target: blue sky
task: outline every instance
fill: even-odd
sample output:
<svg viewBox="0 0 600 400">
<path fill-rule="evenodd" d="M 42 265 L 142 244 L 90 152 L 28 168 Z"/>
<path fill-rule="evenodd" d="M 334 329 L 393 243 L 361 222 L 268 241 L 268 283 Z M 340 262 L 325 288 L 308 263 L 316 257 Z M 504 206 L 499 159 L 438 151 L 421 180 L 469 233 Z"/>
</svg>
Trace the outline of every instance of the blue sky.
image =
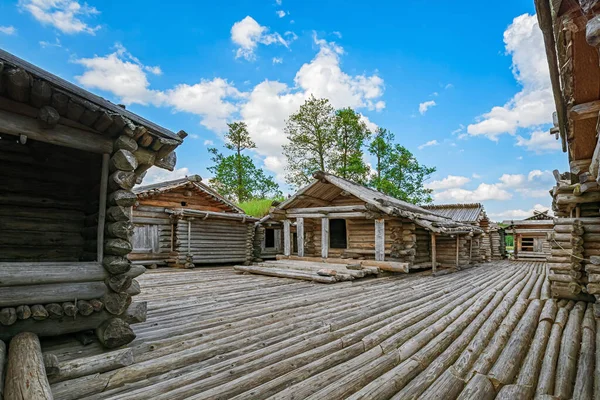
<svg viewBox="0 0 600 400">
<path fill-rule="evenodd" d="M 525 217 L 534 209 L 549 208 L 553 169 L 567 170 L 567 157 L 548 133 L 554 108 L 543 47 L 532 0 L 506 1 L 494 10 L 479 2 L 413 1 L 368 3 L 362 2 L 280 0 L 213 2 L 168 1 L 82 2 L 71 0 L 22 0 L 0 2 L 0 47 L 128 108 L 174 131 L 185 130 L 191 135 L 178 150 L 178 163 L 176 172 L 152 171 L 146 182 L 198 173 L 206 179 L 210 163 L 207 146 L 222 146 L 221 136 L 227 121 L 245 119 L 258 148 L 254 155 L 258 163 L 283 183 L 285 160 L 281 155 L 284 120 L 311 94 L 329 98 L 335 107 L 355 107 L 371 127 L 382 126 L 395 133 L 397 141 L 413 152 L 422 163 L 438 168 L 428 185 L 435 190 L 435 203 L 483 202 L 489 214 L 496 220 Z"/>
</svg>

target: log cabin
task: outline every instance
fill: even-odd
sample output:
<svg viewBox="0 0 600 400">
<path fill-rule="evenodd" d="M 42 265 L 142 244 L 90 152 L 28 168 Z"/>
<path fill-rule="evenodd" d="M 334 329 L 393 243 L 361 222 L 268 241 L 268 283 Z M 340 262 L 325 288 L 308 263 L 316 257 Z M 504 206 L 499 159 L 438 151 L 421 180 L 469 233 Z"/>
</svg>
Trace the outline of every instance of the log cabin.
<svg viewBox="0 0 600 400">
<path fill-rule="evenodd" d="M 480 258 L 479 262 L 489 262 L 492 258 L 492 253 L 490 233 L 490 221 L 484 209 L 483 205 L 479 203 L 464 204 L 427 205 L 423 207 L 445 217 L 464 223 L 480 227 L 484 233 L 473 241 L 473 254 L 478 254 Z M 477 256 L 472 256 L 476 260 Z"/>
<path fill-rule="evenodd" d="M 259 219 L 245 215 L 244 211 L 203 183 L 200 176 L 194 175 L 185 178 L 134 188 L 134 192 L 137 196 L 137 201 L 133 209 L 133 250 L 128 257 L 135 265 L 167 265 L 173 267 L 191 268 L 198 265 L 233 263 L 242 263 L 249 264 L 254 256 L 253 244 L 255 224 Z"/>
<path fill-rule="evenodd" d="M 553 231 L 554 225 L 554 218 L 547 213 L 550 211 L 534 211 L 533 215 L 522 220 L 507 220 L 502 223 L 507 226 L 506 232 L 513 236 L 514 250 L 514 260 L 528 260 L 545 261 L 551 254 L 551 246 L 547 236 Z"/>
<path fill-rule="evenodd" d="M 550 192 L 553 200 L 552 205 L 555 217 L 554 229 L 550 236 L 551 254 L 548 261 L 551 270 L 552 292 L 554 297 L 577 300 L 594 300 L 593 296 L 600 296 L 600 260 L 596 263 L 597 258 L 600 254 L 600 237 L 596 234 L 600 226 L 600 144 L 598 134 L 600 130 L 599 116 L 600 108 L 600 3 L 596 0 L 535 0 L 539 25 L 542 30 L 556 111 L 553 116 L 553 126 L 549 131 L 561 143 L 563 152 L 567 153 L 568 170 L 562 173 L 558 169 L 553 172 L 557 183 Z"/>
<path fill-rule="evenodd" d="M 270 215 L 266 215 L 256 223 L 254 241 L 254 261 L 260 261 L 267 260 L 276 258 L 277 254 L 281 254 L 283 250 L 283 224 L 279 221 L 272 219 Z M 292 238 L 292 254 L 297 253 L 297 239 L 292 235 L 296 234 L 295 229 L 295 223 L 290 227 Z"/>
<path fill-rule="evenodd" d="M 176 160 L 174 151 L 187 134 L 182 131 L 176 134 L 0 49 L 0 223 L 0 340 L 7 340 L 24 331 L 43 337 L 94 329 L 99 340 L 105 347 L 118 347 L 131 341 L 135 336 L 129 324 L 145 320 L 146 303 L 131 301 L 140 290 L 135 278 L 144 272 L 144 268 L 132 266 L 125 256 L 131 251 L 132 216 L 131 207 L 137 200 L 132 188 L 152 166 L 173 170 Z"/>
<path fill-rule="evenodd" d="M 272 210 L 270 217 L 283 225 L 283 256 L 290 256 L 295 253 L 299 257 L 362 259 L 403 263 L 410 269 L 446 267 L 459 268 L 480 262 L 479 252 L 473 249 L 474 243 L 484 231 L 480 227 L 453 220 L 421 207 L 394 198 L 377 191 L 325 172 L 314 173 L 314 181 Z"/>
</svg>

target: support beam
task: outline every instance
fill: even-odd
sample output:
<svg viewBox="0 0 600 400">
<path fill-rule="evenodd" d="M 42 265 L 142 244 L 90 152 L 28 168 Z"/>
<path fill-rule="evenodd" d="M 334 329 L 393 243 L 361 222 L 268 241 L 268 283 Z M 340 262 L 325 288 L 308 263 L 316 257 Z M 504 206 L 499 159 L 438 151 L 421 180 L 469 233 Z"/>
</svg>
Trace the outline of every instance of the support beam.
<svg viewBox="0 0 600 400">
<path fill-rule="evenodd" d="M 459 251 L 460 241 L 460 237 L 457 233 L 456 238 L 456 264 L 457 270 L 459 267 Z"/>
<path fill-rule="evenodd" d="M 327 218 L 322 218 L 321 221 L 321 231 L 322 229 L 321 236 L 321 250 L 322 250 L 321 254 L 322 258 L 328 258 L 329 242 L 329 219 Z"/>
<path fill-rule="evenodd" d="M 300 258 L 304 256 L 304 219 L 299 217 L 296 221 L 297 233 L 297 254 Z"/>
<path fill-rule="evenodd" d="M 385 255 L 385 223 L 384 219 L 375 219 L 375 261 L 384 261 Z"/>
<path fill-rule="evenodd" d="M 33 118 L 0 110 L 0 133 L 18 136 L 25 135 L 30 139 L 36 140 L 47 143 L 76 149 L 90 152 L 103 154 L 112 152 L 113 144 L 111 139 L 86 131 L 58 124 L 54 129 L 48 130 L 43 129 L 39 126 L 39 122 Z"/>
<path fill-rule="evenodd" d="M 107 192 L 108 180 L 110 154 L 103 154 L 102 158 L 101 179 L 100 186 L 99 207 L 97 233 L 97 261 L 101 263 L 104 257 L 104 236 L 106 213 Z"/>
<path fill-rule="evenodd" d="M 436 254 L 436 234 L 432 232 L 430 232 L 431 238 L 431 254 L 432 268 L 432 272 L 435 273 L 437 269 Z"/>
<path fill-rule="evenodd" d="M 284 241 L 284 255 L 289 256 L 291 255 L 291 231 L 290 233 L 291 221 L 289 220 L 285 220 L 283 221 Z"/>
</svg>

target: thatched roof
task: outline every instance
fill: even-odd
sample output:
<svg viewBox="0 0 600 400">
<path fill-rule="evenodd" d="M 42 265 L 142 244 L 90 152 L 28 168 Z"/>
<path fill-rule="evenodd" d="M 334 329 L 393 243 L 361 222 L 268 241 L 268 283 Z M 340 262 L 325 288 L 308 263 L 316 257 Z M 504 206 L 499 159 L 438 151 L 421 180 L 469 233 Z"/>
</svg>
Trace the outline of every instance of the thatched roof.
<svg viewBox="0 0 600 400">
<path fill-rule="evenodd" d="M 411 219 L 417 224 L 429 230 L 439 233 L 482 233 L 480 228 L 442 216 L 435 212 L 390 196 L 375 190 L 331 174 L 319 171 L 314 174 L 315 181 L 300 190 L 296 194 L 279 205 L 276 209 L 283 210 L 288 208 L 309 206 L 314 199 L 329 201 L 335 198 L 343 192 L 353 195 L 363 201 L 374 210 L 393 216 Z"/>
<path fill-rule="evenodd" d="M 146 198 L 159 195 L 174 190 L 186 187 L 192 188 L 203 195 L 207 196 L 227 206 L 232 212 L 236 213 L 245 214 L 243 210 L 236 205 L 219 194 L 214 190 L 202 182 L 202 178 L 198 175 L 185 176 L 187 177 L 174 180 L 136 187 L 133 189 L 134 193 L 138 195 L 138 198 Z"/>
</svg>

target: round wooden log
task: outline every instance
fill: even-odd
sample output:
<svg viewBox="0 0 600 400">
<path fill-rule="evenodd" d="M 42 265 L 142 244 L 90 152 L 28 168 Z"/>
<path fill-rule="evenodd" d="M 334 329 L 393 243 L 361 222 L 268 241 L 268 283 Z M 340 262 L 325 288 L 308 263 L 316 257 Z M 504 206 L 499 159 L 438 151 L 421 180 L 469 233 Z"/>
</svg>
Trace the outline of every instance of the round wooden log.
<svg viewBox="0 0 600 400">
<path fill-rule="evenodd" d="M 133 354 L 132 349 L 126 348 L 97 355 L 69 360 L 61 363 L 59 373 L 50 377 L 49 380 L 51 384 L 81 377 L 103 373 L 133 364 Z"/>
<path fill-rule="evenodd" d="M 600 45 L 600 16 L 596 15 L 589 20 L 586 25 L 586 40 L 588 44 L 599 49 Z"/>
<path fill-rule="evenodd" d="M 108 202 L 113 206 L 130 207 L 134 205 L 137 201 L 137 196 L 133 192 L 126 190 L 117 190 L 117 191 L 110 193 L 108 197 Z"/>
<path fill-rule="evenodd" d="M 61 116 L 66 116 L 68 110 L 69 98 L 66 94 L 56 91 L 52 94 L 51 105 Z"/>
<path fill-rule="evenodd" d="M 40 108 L 47 105 L 51 105 L 52 95 L 52 88 L 51 84 L 46 81 L 42 80 L 34 80 L 31 91 L 31 96 L 30 100 L 32 105 L 37 108 Z"/>
<path fill-rule="evenodd" d="M 65 315 L 71 317 L 75 317 L 78 312 L 78 310 L 76 306 L 73 302 L 63 302 L 62 305 L 63 311 Z"/>
<path fill-rule="evenodd" d="M 99 117 L 94 124 L 94 129 L 100 132 L 105 132 L 113 123 L 113 118 L 106 112 L 101 112 Z"/>
<path fill-rule="evenodd" d="M 107 220 L 112 221 L 126 221 L 131 220 L 132 216 L 132 211 L 130 207 L 113 206 L 108 208 L 106 213 L 107 215 Z"/>
<path fill-rule="evenodd" d="M 132 246 L 130 242 L 126 240 L 122 239 L 107 239 L 104 244 L 104 250 L 107 255 L 120 256 L 124 256 L 132 251 Z"/>
<path fill-rule="evenodd" d="M 111 292 L 104 295 L 103 301 L 105 308 L 110 314 L 117 315 L 121 315 L 128 308 L 132 301 L 132 299 L 130 295 L 126 293 L 119 293 Z"/>
<path fill-rule="evenodd" d="M 31 317 L 32 313 L 30 307 L 27 305 L 21 305 L 17 307 L 16 308 L 16 314 L 18 319 L 21 320 L 25 320 Z"/>
<path fill-rule="evenodd" d="M 4 396 L 4 388 L 5 374 L 4 376 L 7 353 L 6 345 L 1 339 L 0 341 L 0 399 L 5 397 Z M 1 69 L 0 72 L 1 74 Z"/>
<path fill-rule="evenodd" d="M 110 277 L 105 280 L 106 285 L 110 288 L 115 292 L 120 293 L 126 292 L 129 287 L 131 286 L 132 282 L 132 278 L 124 273 L 119 275 L 114 275 Z"/>
<path fill-rule="evenodd" d="M 104 309 L 104 305 L 102 301 L 98 299 L 91 299 L 93 300 L 89 300 L 89 302 L 95 312 L 99 312 L 103 310 Z"/>
<path fill-rule="evenodd" d="M 134 156 L 136 157 L 138 164 L 139 165 L 146 165 L 150 166 L 154 164 L 156 156 L 156 153 L 142 148 L 138 148 L 138 150 L 134 152 Z"/>
<path fill-rule="evenodd" d="M 60 370 L 58 358 L 55 354 L 45 353 L 43 355 L 45 371 L 47 376 L 52 376 L 58 374 Z"/>
<path fill-rule="evenodd" d="M 106 321 L 96 329 L 96 334 L 100 342 L 107 348 L 114 348 L 122 346 L 129 343 L 135 339 L 136 335 L 128 324 L 120 318 L 113 318 L 113 319 Z"/>
<path fill-rule="evenodd" d="M 49 315 L 43 305 L 34 305 L 29 308 L 31 308 L 32 318 L 35 320 L 39 321 L 47 319 Z"/>
<path fill-rule="evenodd" d="M 109 178 L 109 190 L 114 191 L 121 189 L 127 190 L 131 190 L 135 184 L 136 178 L 135 173 L 133 172 L 119 171 L 115 171 Z"/>
<path fill-rule="evenodd" d="M 472 399 L 485 400 L 492 400 L 496 397 L 496 393 L 493 386 L 491 382 L 486 375 L 480 374 L 475 374 L 467 384 L 457 399 L 458 400 L 468 400 Z"/>
<path fill-rule="evenodd" d="M 106 225 L 105 232 L 108 237 L 122 238 L 121 239 L 129 240 L 132 236 L 134 227 L 132 223 L 128 221 L 120 221 L 118 222 L 110 223 Z"/>
<path fill-rule="evenodd" d="M 112 115 L 112 119 L 113 121 L 112 123 L 107 130 L 107 133 L 112 136 L 114 136 L 120 133 L 125 127 L 127 123 L 127 122 L 126 118 L 119 114 L 115 114 L 117 115 Z"/>
<path fill-rule="evenodd" d="M 6 71 L 6 82 L 5 80 L 8 95 L 15 101 L 24 102 L 28 102 L 30 97 L 31 85 L 32 78 L 25 70 L 18 68 Z"/>
<path fill-rule="evenodd" d="M 50 303 L 52 304 L 47 304 L 45 307 L 46 311 L 48 312 L 49 318 L 54 319 L 58 319 L 64 316 L 64 311 L 61 305 L 57 303 Z"/>
<path fill-rule="evenodd" d="M 68 104 L 67 109 L 67 118 L 74 121 L 78 121 L 81 117 L 86 109 L 83 104 L 83 100 L 79 98 L 71 97 Z"/>
<path fill-rule="evenodd" d="M 0 309 L 0 325 L 7 326 L 9 326 L 13 324 L 17 321 L 17 317 L 15 308 L 9 307 L 4 308 Z"/>
<path fill-rule="evenodd" d="M 154 164 L 155 166 L 171 171 L 173 171 L 175 167 L 177 160 L 177 156 L 175 151 L 171 151 L 173 152 L 169 153 L 161 159 L 157 159 Z"/>
<path fill-rule="evenodd" d="M 83 315 L 84 316 L 88 316 L 92 314 L 94 310 L 93 309 L 92 305 L 86 300 L 78 300 L 77 303 L 77 307 L 79 314 Z"/>
<path fill-rule="evenodd" d="M 127 150 L 121 149 L 115 152 L 112 156 L 110 162 L 111 171 L 121 170 L 122 171 L 134 171 L 138 166 L 138 161 L 132 152 Z"/>
<path fill-rule="evenodd" d="M 131 262 L 127 258 L 118 256 L 109 256 L 104 257 L 103 264 L 104 268 L 110 273 L 114 275 L 122 274 L 128 272 L 131 268 Z"/>
<path fill-rule="evenodd" d="M 124 135 L 122 135 L 117 138 L 114 142 L 114 148 L 116 151 L 119 150 L 124 150 L 128 151 L 132 153 L 136 151 L 138 149 L 138 145 L 136 141 L 132 138 L 128 136 Z"/>
<path fill-rule="evenodd" d="M 10 343 L 6 376 L 5 397 L 8 400 L 44 400 L 53 399 L 53 397 L 46 374 L 44 364 L 39 338 L 35 334 L 24 332 L 15 336 Z"/>
<path fill-rule="evenodd" d="M 581 323 L 585 312 L 586 304 L 582 302 L 578 302 L 571 312 L 563 333 L 563 338 L 561 342 L 560 351 L 557 364 L 554 391 L 554 395 L 560 398 L 571 398 L 576 375 L 577 359 L 581 343 Z"/>
<path fill-rule="evenodd" d="M 131 286 L 127 289 L 127 294 L 129 294 L 131 296 L 135 296 L 141 293 L 141 287 L 138 281 L 134 279 L 133 278 Z"/>
<path fill-rule="evenodd" d="M 52 129 L 57 125 L 60 118 L 59 113 L 55 109 L 50 106 L 43 106 L 38 113 L 38 119 L 42 128 L 47 129 Z"/>
<path fill-rule="evenodd" d="M 595 342 L 596 334 L 596 329 L 592 305 L 588 304 L 582 325 L 582 339 L 578 361 L 577 372 L 572 398 L 575 399 L 593 399 L 595 351 L 597 351 Z"/>
</svg>

